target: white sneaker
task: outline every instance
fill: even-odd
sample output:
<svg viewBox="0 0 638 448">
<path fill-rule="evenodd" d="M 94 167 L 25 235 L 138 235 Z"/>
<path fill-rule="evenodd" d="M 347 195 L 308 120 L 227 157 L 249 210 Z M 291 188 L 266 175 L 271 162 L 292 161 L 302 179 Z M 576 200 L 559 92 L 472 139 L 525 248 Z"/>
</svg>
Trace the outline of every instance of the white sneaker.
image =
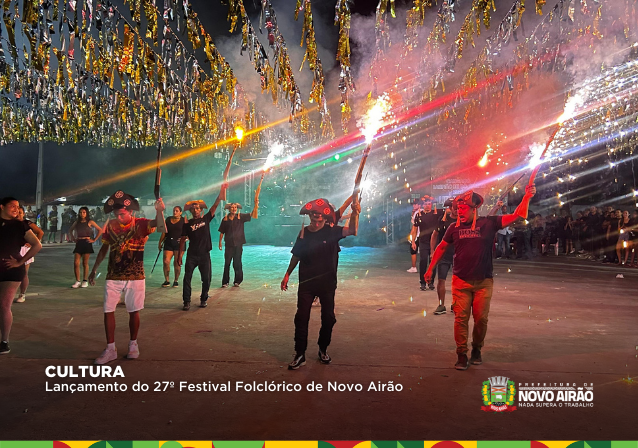
<svg viewBox="0 0 638 448">
<path fill-rule="evenodd" d="M 21 303 L 25 302 L 25 294 L 21 294 L 13 301 L 16 303 Z"/>
<path fill-rule="evenodd" d="M 117 349 L 112 349 L 106 348 L 102 353 L 94 362 L 94 364 L 98 365 L 102 365 L 117 359 Z"/>
<path fill-rule="evenodd" d="M 88 286 L 88 282 L 86 281 L 82 281 L 81 286 L 81 288 L 87 288 Z"/>
<path fill-rule="evenodd" d="M 71 287 L 75 289 L 79 288 L 81 286 L 81 282 L 80 281 L 76 281 Z"/>
<path fill-rule="evenodd" d="M 129 347 L 127 357 L 129 359 L 135 359 L 139 357 L 139 349 L 138 345 L 136 341 L 129 341 Z"/>
<path fill-rule="evenodd" d="M 406 271 L 410 273 L 414 273 L 418 272 L 416 267 L 411 267 L 411 268 Z"/>
</svg>

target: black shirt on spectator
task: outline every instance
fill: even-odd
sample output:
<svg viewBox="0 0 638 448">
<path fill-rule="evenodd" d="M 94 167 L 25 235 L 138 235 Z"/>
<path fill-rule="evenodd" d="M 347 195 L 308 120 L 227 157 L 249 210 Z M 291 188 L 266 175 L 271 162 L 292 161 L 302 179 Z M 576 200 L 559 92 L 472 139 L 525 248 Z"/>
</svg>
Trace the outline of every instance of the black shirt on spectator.
<svg viewBox="0 0 638 448">
<path fill-rule="evenodd" d="M 436 229 L 438 233 L 437 246 L 443 239 L 448 228 L 453 222 L 452 218 L 443 214 L 440 218 Z M 454 244 L 449 244 L 443 256 L 440 261 L 440 263 L 452 264 L 453 260 L 454 252 Z M 442 221 L 444 216 L 446 216 L 446 221 Z"/>
<path fill-rule="evenodd" d="M 183 227 L 185 223 L 185 218 L 180 218 L 178 222 L 173 224 L 172 217 L 168 217 L 165 221 L 166 227 L 166 239 L 179 239 L 183 234 Z"/>
<path fill-rule="evenodd" d="M 437 227 L 439 223 L 440 215 L 436 214 L 433 212 L 426 212 L 422 211 L 416 215 L 414 221 L 414 227 L 419 228 L 420 235 L 419 236 L 419 241 L 420 247 L 424 247 L 423 244 L 427 244 L 426 248 L 429 250 L 430 241 L 432 234 Z"/>
</svg>

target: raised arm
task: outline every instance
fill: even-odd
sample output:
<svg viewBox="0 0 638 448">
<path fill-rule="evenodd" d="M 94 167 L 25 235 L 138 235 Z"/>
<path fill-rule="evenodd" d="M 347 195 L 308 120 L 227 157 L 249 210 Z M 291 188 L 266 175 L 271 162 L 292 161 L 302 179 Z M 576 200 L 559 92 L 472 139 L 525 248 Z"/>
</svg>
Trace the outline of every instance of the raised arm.
<svg viewBox="0 0 638 448">
<path fill-rule="evenodd" d="M 224 182 L 222 184 L 220 192 L 217 197 L 214 203 L 211 207 L 208 213 L 210 213 L 212 218 L 215 213 L 218 206 L 221 201 L 225 196 L 228 185 L 228 184 Z"/>
<path fill-rule="evenodd" d="M 293 272 L 300 260 L 299 258 L 293 255 L 291 258 L 288 268 L 280 286 L 282 291 L 287 291 L 288 289 L 288 283 L 290 274 Z"/>
<path fill-rule="evenodd" d="M 343 216 L 348 207 L 353 201 L 353 196 L 348 197 L 346 200 L 339 209 L 339 212 L 340 216 Z"/>
<path fill-rule="evenodd" d="M 352 203 L 352 211 L 348 227 L 343 227 L 342 235 L 345 237 L 352 235 L 356 236 L 358 231 L 358 224 L 359 220 L 357 219 L 361 211 L 361 206 L 356 197 Z"/>
<path fill-rule="evenodd" d="M 156 215 L 155 219 L 150 221 L 150 226 L 157 228 L 157 231 L 164 233 L 166 232 L 165 222 L 163 214 L 165 206 L 161 197 L 155 203 Z"/>
<path fill-rule="evenodd" d="M 529 207 L 529 203 L 531 199 L 536 193 L 536 189 L 534 185 L 527 185 L 525 194 L 521 202 L 514 212 L 513 214 L 502 215 L 502 228 L 506 227 L 512 224 L 519 218 L 527 219 Z"/>
</svg>

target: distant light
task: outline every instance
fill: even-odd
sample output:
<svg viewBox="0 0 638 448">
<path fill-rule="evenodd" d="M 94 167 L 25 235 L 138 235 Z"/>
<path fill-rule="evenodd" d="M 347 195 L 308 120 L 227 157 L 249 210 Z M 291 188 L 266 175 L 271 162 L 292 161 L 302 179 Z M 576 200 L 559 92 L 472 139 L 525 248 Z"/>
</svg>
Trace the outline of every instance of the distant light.
<svg viewBox="0 0 638 448">
<path fill-rule="evenodd" d="M 340 155 L 338 154 L 337 153 L 334 157 L 334 159 L 338 161 L 340 159 Z"/>
<path fill-rule="evenodd" d="M 349 157 L 347 160 L 348 163 L 352 163 L 353 159 L 352 161 L 352 158 Z"/>
</svg>

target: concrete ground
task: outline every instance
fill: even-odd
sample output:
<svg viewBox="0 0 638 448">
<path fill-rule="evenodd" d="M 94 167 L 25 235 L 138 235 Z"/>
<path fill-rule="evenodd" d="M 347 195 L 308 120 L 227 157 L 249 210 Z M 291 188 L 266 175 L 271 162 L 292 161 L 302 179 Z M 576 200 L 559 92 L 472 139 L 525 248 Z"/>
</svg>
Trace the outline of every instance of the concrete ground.
<svg viewBox="0 0 638 448">
<path fill-rule="evenodd" d="M 410 274 L 408 248 L 346 248 L 341 253 L 336 308 L 337 320 L 330 349 L 333 365 L 322 365 L 316 360 L 315 343 L 319 328 L 319 308 L 313 308 L 307 365 L 294 373 L 285 369 L 293 354 L 293 318 L 296 307 L 296 288 L 282 294 L 278 286 L 290 258 L 288 247 L 249 246 L 244 249 L 245 280 L 240 288 L 220 289 L 222 256 L 218 250 L 213 251 L 213 287 L 208 308 L 181 311 L 181 289 L 161 289 L 161 266 L 150 276 L 156 245 L 151 239 L 146 255 L 147 293 L 139 340 L 141 355 L 138 360 L 125 360 L 128 337 L 126 308 L 118 307 L 116 341 L 121 358 L 109 365 L 122 367 L 126 378 L 46 378 L 46 366 L 89 366 L 105 346 L 101 309 L 106 263 L 96 287 L 72 290 L 72 244 L 45 247 L 32 266 L 30 291 L 25 304 L 13 304 L 14 320 L 10 354 L 0 358 L 0 439 L 90 440 L 346 440 L 514 440 L 636 440 L 638 385 L 632 378 L 638 375 L 638 270 L 616 268 L 574 258 L 552 257 L 529 261 L 495 261 L 495 289 L 482 364 L 463 372 L 454 370 L 453 314 L 433 316 L 437 303 L 436 293 L 419 291 L 418 274 Z M 494 375 L 506 376 L 517 383 L 594 383 L 594 408 L 524 408 L 498 415 L 482 411 L 481 383 Z M 178 392 L 180 381 L 224 383 L 229 381 L 291 383 L 362 383 L 364 392 Z M 127 392 L 46 392 L 46 383 L 127 383 Z M 367 392 L 370 382 L 402 384 L 402 392 Z M 175 382 L 175 387 L 159 392 L 153 391 L 155 381 Z M 151 386 L 148 392 L 133 392 L 130 387 L 140 381 Z M 200 278 L 195 274 L 194 305 Z"/>
</svg>

